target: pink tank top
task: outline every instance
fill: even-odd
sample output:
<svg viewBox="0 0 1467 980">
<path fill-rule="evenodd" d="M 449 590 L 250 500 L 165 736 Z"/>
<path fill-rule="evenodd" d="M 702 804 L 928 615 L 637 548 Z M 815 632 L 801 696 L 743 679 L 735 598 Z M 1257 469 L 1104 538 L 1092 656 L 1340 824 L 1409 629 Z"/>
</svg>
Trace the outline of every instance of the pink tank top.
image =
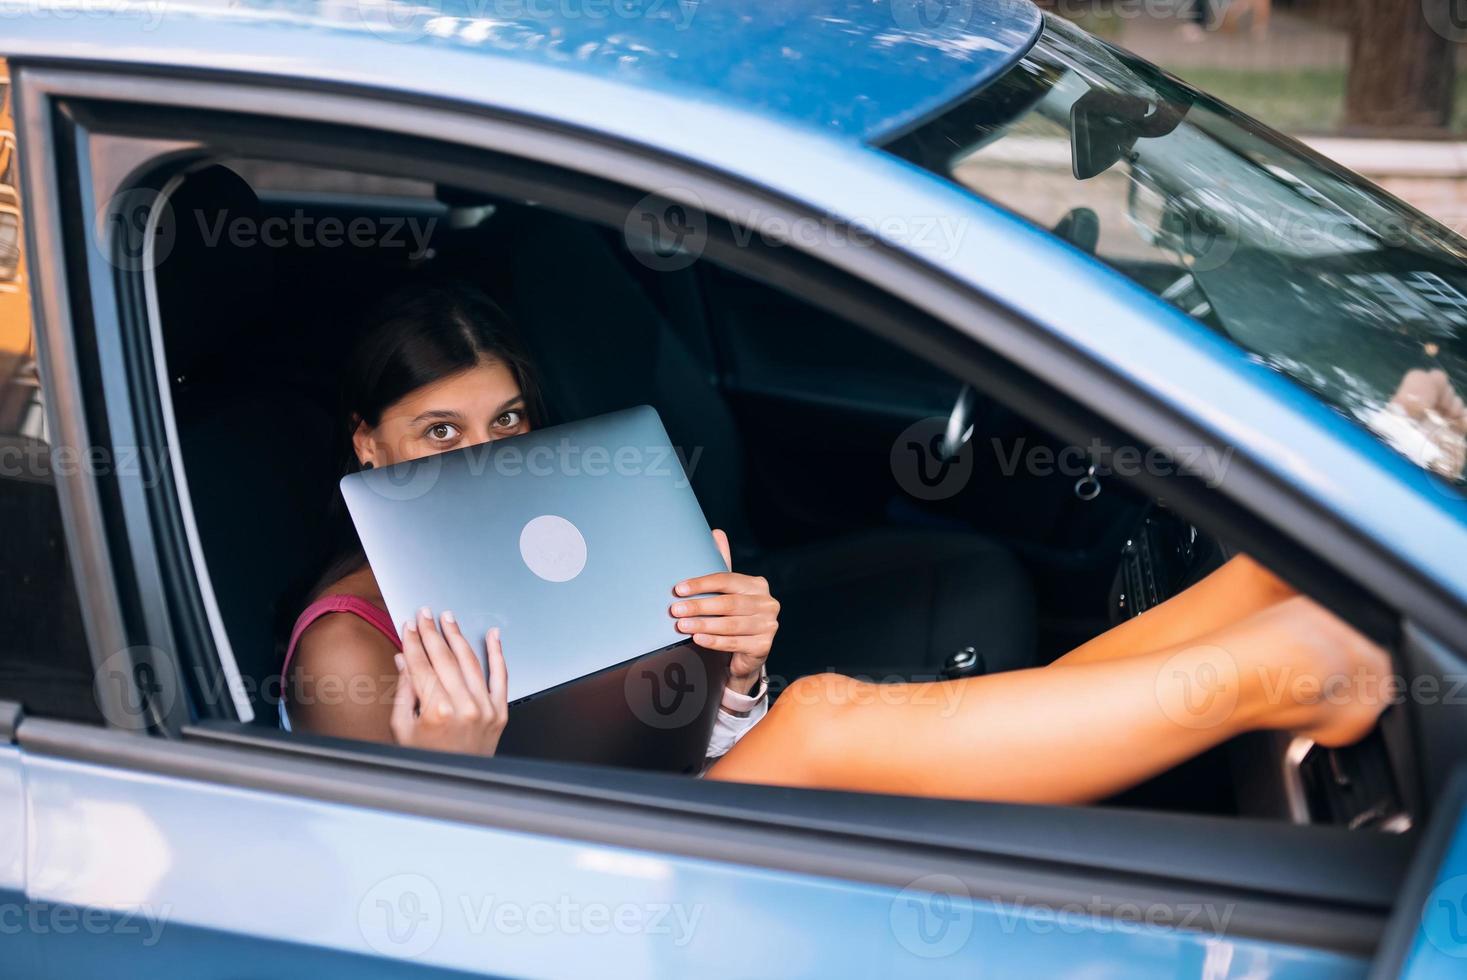
<svg viewBox="0 0 1467 980">
<path fill-rule="evenodd" d="M 325 596 L 311 603 L 300 615 L 295 623 L 290 637 L 281 671 L 282 686 L 288 676 L 289 667 L 300 638 L 306 629 L 323 616 L 335 613 L 346 613 L 358 616 L 380 631 L 400 651 L 401 643 L 388 613 L 382 610 L 366 600 L 356 596 L 338 594 Z M 280 702 L 281 724 L 287 731 L 290 727 L 283 696 Z"/>
</svg>

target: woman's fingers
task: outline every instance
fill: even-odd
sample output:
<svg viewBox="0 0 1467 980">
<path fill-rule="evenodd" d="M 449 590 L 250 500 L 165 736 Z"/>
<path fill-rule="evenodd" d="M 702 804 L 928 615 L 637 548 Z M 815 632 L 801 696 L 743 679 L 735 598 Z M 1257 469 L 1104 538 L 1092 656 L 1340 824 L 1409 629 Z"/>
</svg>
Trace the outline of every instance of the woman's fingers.
<svg viewBox="0 0 1467 980">
<path fill-rule="evenodd" d="M 757 576 L 749 576 L 731 572 L 724 572 L 707 575 L 679 582 L 673 589 L 676 594 L 684 596 L 706 593 L 769 594 L 768 580 Z"/>
<path fill-rule="evenodd" d="M 734 593 L 679 601 L 670 605 L 670 612 L 676 617 L 746 615 L 765 613 L 775 616 L 780 608 L 778 602 L 768 595 L 749 593 Z"/>
<path fill-rule="evenodd" d="M 740 636 L 771 635 L 777 627 L 777 621 L 767 616 L 718 616 L 679 619 L 675 626 L 679 631 L 688 634 L 708 633 L 729 636 Z"/>
<path fill-rule="evenodd" d="M 733 670 L 742 676 L 757 673 L 770 652 L 778 624 L 779 603 L 771 596 L 768 581 L 762 577 L 743 575 L 730 571 L 702 576 L 678 583 L 673 590 L 678 597 L 706 594 L 703 598 L 681 599 L 672 603 L 668 611 L 677 618 L 676 629 L 690 636 L 699 647 L 731 653 Z M 725 561 L 731 567 L 728 539 L 722 531 L 714 530 L 714 538 Z"/>
<path fill-rule="evenodd" d="M 771 646 L 772 633 L 765 633 L 734 635 L 723 635 L 711 633 L 695 633 L 692 638 L 695 644 L 708 649 L 738 654 L 748 654 L 763 658 L 768 653 Z"/>
<path fill-rule="evenodd" d="M 720 529 L 713 529 L 712 534 L 716 545 L 724 561 L 726 567 L 731 571 L 732 569 L 731 550 L 729 540 L 725 532 Z"/>
<path fill-rule="evenodd" d="M 464 637 L 452 612 L 445 609 L 441 616 L 443 638 L 454 655 L 468 693 L 479 707 L 488 713 L 492 708 L 485 672 L 481 667 L 470 645 Z"/>
<path fill-rule="evenodd" d="M 503 653 L 499 627 L 494 627 L 488 631 L 486 642 L 488 677 L 488 691 L 491 703 L 498 712 L 507 718 L 507 668 Z"/>
<path fill-rule="evenodd" d="M 441 634 L 430 610 L 425 607 L 418 612 L 417 631 L 428 660 L 433 667 L 441 694 L 434 709 L 439 717 L 445 718 L 457 713 L 470 718 L 480 711 L 467 688 L 456 658 Z"/>
<path fill-rule="evenodd" d="M 446 703 L 445 695 L 436 673 L 424 650 L 416 621 L 410 620 L 404 622 L 402 630 L 403 653 L 405 672 L 416 695 L 418 715 L 439 713 L 439 703 Z"/>
<path fill-rule="evenodd" d="M 496 632 L 490 632 L 488 680 L 450 611 L 443 614 L 441 631 L 426 608 L 417 618 L 402 624 L 402 651 L 395 659 L 399 673 L 389 724 L 394 738 L 400 744 L 445 751 L 493 756 L 507 717 L 506 697 L 507 675 Z"/>
</svg>

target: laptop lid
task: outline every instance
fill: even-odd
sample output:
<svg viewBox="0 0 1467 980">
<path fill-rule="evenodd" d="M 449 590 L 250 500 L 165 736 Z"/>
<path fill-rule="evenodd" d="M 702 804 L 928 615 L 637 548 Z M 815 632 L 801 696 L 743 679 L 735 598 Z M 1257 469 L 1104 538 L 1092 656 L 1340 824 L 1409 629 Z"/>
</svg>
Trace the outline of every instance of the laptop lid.
<svg viewBox="0 0 1467 980">
<path fill-rule="evenodd" d="M 655 408 L 644 406 L 346 476 L 339 485 L 394 623 L 412 618 L 420 607 L 453 610 L 482 665 L 488 628 L 501 627 L 512 703 L 686 640 L 668 613 L 673 585 L 683 579 L 726 570 L 708 525 Z"/>
</svg>

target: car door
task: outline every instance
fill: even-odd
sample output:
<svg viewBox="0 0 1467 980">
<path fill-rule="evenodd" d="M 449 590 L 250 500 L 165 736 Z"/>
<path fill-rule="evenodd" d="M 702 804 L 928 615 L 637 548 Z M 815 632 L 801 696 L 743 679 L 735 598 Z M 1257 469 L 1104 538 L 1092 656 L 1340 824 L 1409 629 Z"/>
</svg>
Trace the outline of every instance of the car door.
<svg viewBox="0 0 1467 980">
<path fill-rule="evenodd" d="M 144 292 L 123 232 L 152 225 L 106 220 L 160 166 L 198 146 L 269 146 L 273 153 L 340 159 L 348 150 L 320 135 L 319 122 L 353 120 L 378 166 L 391 167 L 394 154 L 500 180 L 494 160 L 458 138 L 388 131 L 381 101 L 300 91 L 282 116 L 189 114 L 194 105 L 253 105 L 261 93 L 242 83 L 71 74 L 53 66 L 21 75 L 23 165 L 29 194 L 28 245 L 44 272 L 35 300 L 47 428 L 59 445 L 96 448 L 119 465 L 70 467 L 51 484 L 84 623 L 88 672 L 49 699 L 23 676 L 0 688 L 9 745 L 0 746 L 0 821 L 23 822 L 24 862 L 0 849 L 0 886 L 53 918 L 0 940 L 35 958 L 40 976 L 268 976 L 309 971 L 372 976 L 807 975 L 884 976 L 1055 975 L 1348 977 L 1364 972 L 1412 841 L 1332 829 L 1098 810 L 1019 807 L 786 790 L 509 759 L 471 760 L 281 733 L 251 721 L 237 667 L 210 611 L 169 446 Z M 615 212 L 581 184 L 573 197 L 545 161 L 536 199 Z M 860 283 L 821 281 L 810 271 L 812 294 L 856 296 Z M 473 132 L 471 116 L 414 109 L 415 126 L 439 119 Z M 50 665 L 50 644 L 20 650 L 22 666 Z M 505 136 L 489 127 L 476 137 L 503 153 Z M 731 261 L 799 261 L 731 253 Z M 121 466 L 124 453 L 159 465 Z M 93 237 L 85 214 L 112 231 Z M 108 103 L 125 81 L 129 103 Z"/>
</svg>

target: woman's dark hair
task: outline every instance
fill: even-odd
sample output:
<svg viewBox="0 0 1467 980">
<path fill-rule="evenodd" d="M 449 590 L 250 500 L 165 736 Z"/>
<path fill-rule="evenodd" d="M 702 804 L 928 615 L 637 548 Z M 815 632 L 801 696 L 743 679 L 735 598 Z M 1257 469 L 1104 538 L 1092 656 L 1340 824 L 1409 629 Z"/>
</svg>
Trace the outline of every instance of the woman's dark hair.
<svg viewBox="0 0 1467 980">
<path fill-rule="evenodd" d="M 531 426 L 539 425 L 544 413 L 535 374 L 517 339 L 507 314 L 484 293 L 466 284 L 449 280 L 424 280 L 399 288 L 374 307 L 346 364 L 341 393 L 339 437 L 343 446 L 342 475 L 359 470 L 351 438 L 361 421 L 375 428 L 389 407 L 420 388 L 485 361 L 499 361 L 509 368 L 523 395 L 526 417 Z M 334 497 L 330 516 L 331 552 L 336 555 L 306 595 L 301 607 L 342 577 L 361 568 L 366 562 L 362 547 L 338 494 Z"/>
<path fill-rule="evenodd" d="M 351 435 L 361 420 L 376 428 L 384 410 L 418 389 L 487 360 L 502 362 L 509 368 L 524 396 L 528 420 L 533 425 L 540 423 L 539 391 L 529 361 L 518 343 L 507 315 L 487 295 L 468 285 L 451 281 L 431 281 L 407 286 L 389 295 L 374 311 L 347 364 L 342 391 L 342 411 L 350 468 L 356 469 L 355 455 L 350 450 Z"/>
</svg>

